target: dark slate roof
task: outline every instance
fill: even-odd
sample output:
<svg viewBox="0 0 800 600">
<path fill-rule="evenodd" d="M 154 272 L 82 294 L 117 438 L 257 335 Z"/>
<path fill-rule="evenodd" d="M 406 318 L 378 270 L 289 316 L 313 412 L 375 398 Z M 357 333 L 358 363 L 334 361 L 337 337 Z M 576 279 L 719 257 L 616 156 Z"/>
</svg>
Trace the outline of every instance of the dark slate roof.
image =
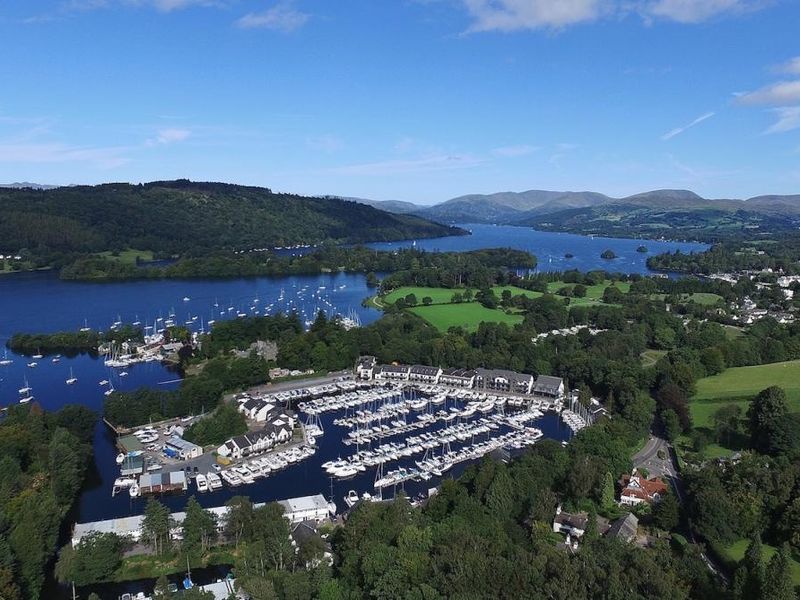
<svg viewBox="0 0 800 600">
<path fill-rule="evenodd" d="M 636 535 L 638 527 L 638 519 L 633 513 L 629 513 L 624 517 L 616 520 L 611 526 L 609 530 L 608 535 L 626 542 L 632 541 Z"/>
<path fill-rule="evenodd" d="M 363 356 L 359 359 L 358 363 L 361 367 L 366 368 L 370 368 L 376 365 L 377 359 L 373 356 Z"/>
<path fill-rule="evenodd" d="M 442 375 L 450 377 L 458 377 L 467 379 L 471 379 L 476 375 L 476 371 L 471 369 L 452 368 L 444 369 Z"/>
<path fill-rule="evenodd" d="M 436 376 L 440 368 L 434 367 L 423 365 L 415 365 L 410 368 L 410 373 L 420 375 L 431 376 Z"/>
<path fill-rule="evenodd" d="M 507 380 L 510 382 L 529 382 L 533 379 L 532 375 L 524 374 L 508 370 L 498 369 L 477 369 L 477 376 L 486 379 L 492 379 L 502 378 Z"/>
<path fill-rule="evenodd" d="M 255 398 L 250 398 L 242 404 L 243 408 L 247 410 L 259 409 L 262 405 L 266 404 L 262 400 Z"/>
<path fill-rule="evenodd" d="M 561 378 L 552 376 L 540 375 L 537 379 L 534 385 L 534 389 L 537 391 L 556 392 L 563 381 Z"/>
<path fill-rule="evenodd" d="M 245 435 L 241 435 L 233 438 L 232 440 L 240 449 L 249 448 L 252 444 Z"/>
<path fill-rule="evenodd" d="M 382 365 L 379 369 L 383 372 L 398 373 L 405 373 L 409 371 L 409 365 Z"/>
<path fill-rule="evenodd" d="M 303 521 L 294 526 L 291 532 L 291 536 L 298 545 L 318 534 L 316 528 L 314 521 Z"/>
</svg>

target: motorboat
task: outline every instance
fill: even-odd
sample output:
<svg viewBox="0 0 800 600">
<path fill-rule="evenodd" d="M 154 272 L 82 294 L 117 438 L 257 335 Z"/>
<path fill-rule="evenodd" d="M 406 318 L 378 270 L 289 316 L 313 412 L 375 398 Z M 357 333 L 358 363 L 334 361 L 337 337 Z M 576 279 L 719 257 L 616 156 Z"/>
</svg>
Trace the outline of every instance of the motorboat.
<svg viewBox="0 0 800 600">
<path fill-rule="evenodd" d="M 207 477 L 203 473 L 198 473 L 195 478 L 195 482 L 198 492 L 205 492 L 209 489 Z"/>
<path fill-rule="evenodd" d="M 131 498 L 135 498 L 139 496 L 140 494 L 140 488 L 138 484 L 139 483 L 133 483 L 129 488 L 129 494 Z"/>
<path fill-rule="evenodd" d="M 354 490 L 349 490 L 347 494 L 344 498 L 344 503 L 351 509 L 359 500 L 358 493 Z"/>
</svg>

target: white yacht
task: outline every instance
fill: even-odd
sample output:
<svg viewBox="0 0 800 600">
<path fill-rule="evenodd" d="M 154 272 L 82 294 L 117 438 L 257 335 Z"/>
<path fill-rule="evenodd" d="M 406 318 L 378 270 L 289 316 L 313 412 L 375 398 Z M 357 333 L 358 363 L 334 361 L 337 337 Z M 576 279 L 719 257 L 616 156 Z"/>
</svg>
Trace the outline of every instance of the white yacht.
<svg viewBox="0 0 800 600">
<path fill-rule="evenodd" d="M 209 490 L 207 476 L 201 473 L 198 473 L 195 478 L 195 481 L 198 492 L 205 492 Z"/>
<path fill-rule="evenodd" d="M 70 368 L 70 377 L 66 380 L 66 384 L 68 385 L 72 385 L 76 383 L 77 382 L 77 378 L 75 377 L 71 366 Z"/>
</svg>

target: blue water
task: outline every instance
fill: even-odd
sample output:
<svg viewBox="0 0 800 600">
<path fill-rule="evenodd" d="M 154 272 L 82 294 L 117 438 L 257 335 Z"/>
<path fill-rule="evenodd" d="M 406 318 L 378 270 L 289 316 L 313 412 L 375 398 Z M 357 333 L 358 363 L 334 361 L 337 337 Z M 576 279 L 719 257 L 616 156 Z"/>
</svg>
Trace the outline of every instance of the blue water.
<svg viewBox="0 0 800 600">
<path fill-rule="evenodd" d="M 462 228 L 472 231 L 471 236 L 458 236 L 410 241 L 369 244 L 374 249 L 395 249 L 412 247 L 432 251 L 465 251 L 485 248 L 508 247 L 528 251 L 537 256 L 539 271 L 561 271 L 573 269 L 584 271 L 603 269 L 611 272 L 647 274 L 651 272 L 646 265 L 646 258 L 651 255 L 680 250 L 685 253 L 704 251 L 708 245 L 689 242 L 676 242 L 614 238 L 590 237 L 564 233 L 544 232 L 523 227 L 476 224 L 458 224 Z M 613 250 L 618 258 L 611 260 L 600 259 L 600 254 L 607 249 Z M 635 252 L 640 245 L 648 247 L 649 253 Z M 564 258 L 567 253 L 575 255 L 570 259 Z"/>
<path fill-rule="evenodd" d="M 96 329 L 106 329 L 115 321 L 150 323 L 173 312 L 177 323 L 191 322 L 194 330 L 210 320 L 233 318 L 239 311 L 250 314 L 298 309 L 303 320 L 311 319 L 320 308 L 331 313 L 356 313 L 365 325 L 380 317 L 380 312 L 361 306 L 361 301 L 371 294 L 362 275 L 342 274 L 225 280 L 152 280 L 98 284 L 60 281 L 55 273 L 16 273 L 0 277 L 0 341 L 3 345 L 14 332 L 47 332 L 78 329 L 85 324 Z M 654 253 L 679 249 L 686 252 L 705 249 L 701 244 L 594 238 L 565 234 L 538 232 L 530 229 L 506 226 L 466 225 L 474 235 L 416 241 L 416 247 L 430 250 L 459 251 L 490 247 L 511 247 L 531 251 L 539 257 L 539 270 L 600 269 L 631 273 L 646 273 L 646 255 L 635 251 L 642 242 Z M 14 363 L 0 368 L 0 407 L 16 402 L 24 380 L 28 382 L 37 401 L 47 410 L 55 410 L 67 403 L 82 403 L 101 414 L 104 397 L 98 381 L 109 378 L 119 390 L 131 390 L 141 386 L 175 389 L 178 375 L 153 362 L 131 367 L 124 378 L 103 366 L 102 359 L 83 354 L 54 364 L 49 356 L 39 360 L 36 369 L 25 366 L 31 359 L 8 352 Z M 244 493 L 259 501 L 316 493 L 330 494 L 330 483 L 318 465 L 352 450 L 340 447 L 341 435 L 325 435 L 318 453 L 309 460 L 251 486 L 202 495 L 201 502 L 207 506 L 218 505 L 236 493 Z M 99 422 L 95 432 L 96 476 L 84 492 L 78 508 L 77 520 L 86 521 L 137 513 L 142 509 L 142 500 L 132 502 L 124 495 L 111 499 L 110 484 L 117 475 L 114 441 L 108 430 Z M 339 502 L 348 489 L 371 490 L 374 473 L 334 486 L 334 498 Z M 558 422 L 546 417 L 538 424 L 549 438 L 563 439 L 565 432 Z M 392 249 L 411 246 L 413 242 L 371 244 L 373 248 Z M 176 511 L 187 501 L 184 495 L 164 499 Z M 620 257 L 611 261 L 601 260 L 599 254 L 609 247 Z M 65 384 L 71 366 L 78 381 L 73 387 Z M 567 252 L 574 254 L 572 259 L 563 258 Z"/>
</svg>

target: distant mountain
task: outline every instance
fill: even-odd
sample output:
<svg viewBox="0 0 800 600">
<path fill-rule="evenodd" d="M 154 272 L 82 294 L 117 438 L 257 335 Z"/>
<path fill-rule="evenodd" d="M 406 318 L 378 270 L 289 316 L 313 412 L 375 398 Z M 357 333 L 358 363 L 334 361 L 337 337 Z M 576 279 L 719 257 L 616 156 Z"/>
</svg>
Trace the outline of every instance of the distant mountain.
<svg viewBox="0 0 800 600">
<path fill-rule="evenodd" d="M 434 206 L 416 211 L 415 214 L 431 220 L 448 223 L 460 222 L 511 223 L 527 218 L 535 214 L 540 214 L 560 210 L 564 208 L 590 206 L 610 200 L 607 196 L 593 192 L 564 192 L 540 190 L 529 190 L 522 192 L 504 192 L 486 195 L 475 194 L 458 197 Z"/>
<path fill-rule="evenodd" d="M 0 188 L 17 189 L 30 189 L 45 190 L 54 189 L 60 186 L 58 186 L 26 182 L 14 182 L 16 183 L 4 184 L 0 184 Z"/>
<path fill-rule="evenodd" d="M 800 196 L 764 196 L 746 200 L 706 199 L 692 192 L 683 190 L 657 190 L 623 198 L 592 206 L 551 212 L 521 219 L 515 224 L 532 226 L 538 229 L 610 236 L 683 238 L 713 241 L 734 237 L 749 238 L 767 237 L 777 232 L 796 230 L 800 222 Z"/>
<path fill-rule="evenodd" d="M 266 188 L 177 180 L 135 185 L 125 183 L 90 186 L 61 187 L 47 190 L 0 188 L 0 251 L 17 251 L 23 248 L 33 249 L 46 264 L 54 264 L 71 254 L 82 254 L 130 248 L 153 251 L 160 255 L 196 256 L 257 248 L 328 242 L 348 242 L 387 241 L 464 234 L 463 230 L 427 221 L 417 216 L 392 214 L 366 205 L 339 199 L 312 197 L 275 193 Z"/>
<path fill-rule="evenodd" d="M 375 200 L 353 197 L 329 196 L 331 197 L 367 205 L 388 212 L 396 214 L 409 214 L 419 211 L 425 207 L 410 202 L 397 200 Z"/>
</svg>

